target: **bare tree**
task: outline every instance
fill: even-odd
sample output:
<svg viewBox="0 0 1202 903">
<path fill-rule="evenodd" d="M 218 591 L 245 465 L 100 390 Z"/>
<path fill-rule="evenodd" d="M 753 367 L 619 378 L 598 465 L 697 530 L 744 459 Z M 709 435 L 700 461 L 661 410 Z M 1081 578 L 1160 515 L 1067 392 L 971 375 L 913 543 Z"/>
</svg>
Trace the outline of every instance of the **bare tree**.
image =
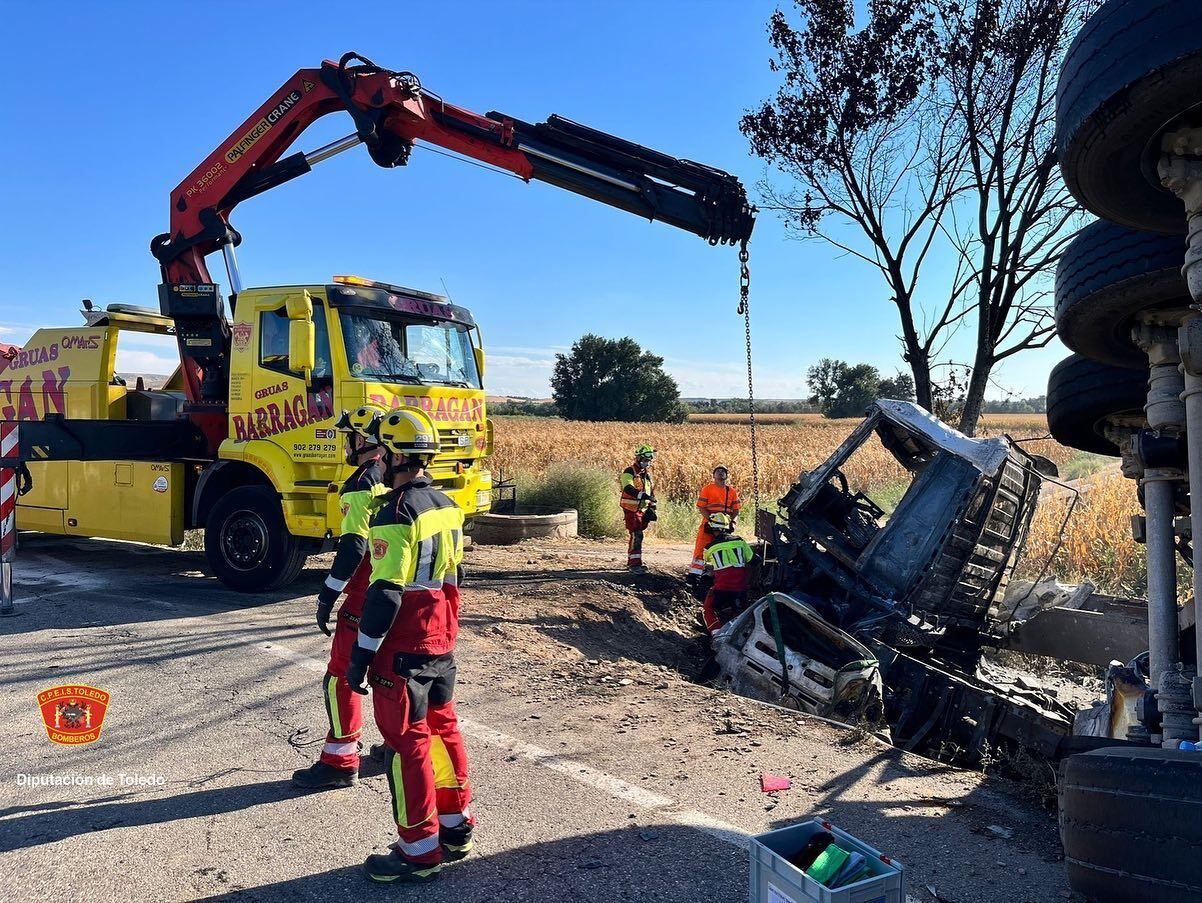
<svg viewBox="0 0 1202 903">
<path fill-rule="evenodd" d="M 787 225 L 807 237 L 819 237 L 880 271 L 900 318 L 902 355 L 911 367 L 918 402 L 933 411 L 940 390 L 931 370 L 943 364 L 951 339 L 962 329 L 975 326 L 975 346 L 959 422 L 963 431 L 973 433 L 995 365 L 1020 351 L 1048 344 L 1055 332 L 1046 298 L 1055 263 L 1072 234 L 1079 211 L 1059 180 L 1054 157 L 1054 94 L 1057 71 L 1068 40 L 1100 0 L 876 0 L 858 29 L 850 0 L 793 0 L 803 19 L 799 28 L 779 9 L 769 21 L 769 38 L 776 55 L 771 67 L 784 77 L 776 96 L 745 116 L 740 124 L 754 151 L 792 178 L 786 185 L 762 184 L 765 207 L 783 212 Z M 934 260 L 952 264 L 934 287 L 919 279 Z"/>
</svg>

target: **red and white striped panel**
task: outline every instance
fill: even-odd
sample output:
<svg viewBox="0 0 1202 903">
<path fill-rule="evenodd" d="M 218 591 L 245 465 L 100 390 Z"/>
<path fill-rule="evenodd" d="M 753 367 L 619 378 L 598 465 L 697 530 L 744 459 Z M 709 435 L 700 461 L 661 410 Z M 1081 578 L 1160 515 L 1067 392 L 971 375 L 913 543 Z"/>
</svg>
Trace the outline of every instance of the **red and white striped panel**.
<svg viewBox="0 0 1202 903">
<path fill-rule="evenodd" d="M 16 491 L 16 469 L 12 467 L 0 467 L 0 560 L 11 561 L 14 556 L 16 533 L 15 525 Z M 18 453 L 18 426 L 14 423 L 2 423 L 0 427 L 0 459 L 12 458 L 14 461 Z"/>
</svg>

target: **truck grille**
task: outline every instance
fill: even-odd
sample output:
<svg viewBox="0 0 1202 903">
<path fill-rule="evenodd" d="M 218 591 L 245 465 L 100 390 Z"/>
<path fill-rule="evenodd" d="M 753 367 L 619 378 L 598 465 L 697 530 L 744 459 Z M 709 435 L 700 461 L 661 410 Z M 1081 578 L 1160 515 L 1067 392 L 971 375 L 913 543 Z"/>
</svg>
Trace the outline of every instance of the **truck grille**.
<svg viewBox="0 0 1202 903">
<path fill-rule="evenodd" d="M 473 446 L 470 440 L 470 434 L 462 430 L 455 431 L 440 431 L 440 453 L 446 455 L 465 454 L 472 450 Z M 465 445 L 460 445 L 460 436 L 469 436 L 469 444 Z"/>
</svg>

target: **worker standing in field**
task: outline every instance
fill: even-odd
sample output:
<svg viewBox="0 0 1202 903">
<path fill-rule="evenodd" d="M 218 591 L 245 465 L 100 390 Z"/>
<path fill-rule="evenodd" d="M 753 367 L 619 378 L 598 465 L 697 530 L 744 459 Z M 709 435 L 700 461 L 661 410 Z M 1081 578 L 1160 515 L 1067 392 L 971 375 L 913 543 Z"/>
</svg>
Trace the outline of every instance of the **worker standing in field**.
<svg viewBox="0 0 1202 903">
<path fill-rule="evenodd" d="M 426 469 L 440 447 L 436 427 L 423 411 L 401 408 L 382 419 L 377 433 L 387 452 L 385 482 L 390 490 L 370 522 L 371 580 L 347 677 L 352 689 L 364 695 L 371 684 L 375 719 L 386 744 L 385 763 L 399 839 L 388 854 L 371 854 L 363 865 L 369 878 L 382 883 L 428 881 L 436 877 L 443 862 L 463 858 L 471 849 L 475 821 L 469 810 L 468 762 L 452 698 L 457 674 L 454 651 L 458 630 L 459 600 L 457 569 L 462 559 L 464 514 L 447 495 L 434 488 Z"/>
<path fill-rule="evenodd" d="M 754 549 L 740 537 L 733 534 L 733 519 L 725 513 L 714 513 L 708 519 L 710 541 L 703 553 L 704 567 L 712 571 L 713 579 L 703 605 L 702 614 L 706 629 L 711 634 L 742 612 L 747 607 L 749 584 L 748 568 L 755 557 Z"/>
<path fill-rule="evenodd" d="M 656 502 L 653 479 L 651 471 L 656 452 L 652 446 L 645 443 L 636 449 L 634 463 L 625 469 L 620 476 L 620 505 L 623 511 L 626 529 L 628 533 L 628 570 L 635 573 L 645 573 L 642 561 L 642 549 L 645 531 L 648 525 L 656 520 Z"/>
<path fill-rule="evenodd" d="M 373 405 L 363 405 L 352 412 L 344 411 L 335 426 L 344 434 L 345 461 L 356 468 L 341 487 L 339 500 L 342 517 L 339 541 L 330 572 L 317 597 L 316 623 L 324 635 L 334 637 L 326 673 L 323 679 L 323 698 L 330 728 L 318 762 L 293 774 L 292 783 L 306 789 L 326 789 L 350 786 L 356 782 L 359 766 L 359 740 L 363 727 L 361 698 L 350 690 L 345 676 L 355 642 L 371 571 L 368 544 L 369 523 L 374 500 L 384 492 L 382 449 L 372 433 L 385 411 Z M 338 612 L 336 624 L 332 632 L 328 624 L 335 604 L 342 593 L 347 594 Z"/>
<path fill-rule="evenodd" d="M 729 472 L 725 466 L 719 465 L 712 471 L 713 481 L 700 490 L 696 505 L 701 515 L 701 521 L 698 528 L 692 560 L 687 576 L 688 583 L 695 583 L 703 573 L 705 566 L 703 553 L 713 538 L 709 523 L 710 517 L 715 514 L 723 514 L 730 518 L 732 530 L 736 522 L 742 503 L 738 490 L 729 484 Z"/>
</svg>

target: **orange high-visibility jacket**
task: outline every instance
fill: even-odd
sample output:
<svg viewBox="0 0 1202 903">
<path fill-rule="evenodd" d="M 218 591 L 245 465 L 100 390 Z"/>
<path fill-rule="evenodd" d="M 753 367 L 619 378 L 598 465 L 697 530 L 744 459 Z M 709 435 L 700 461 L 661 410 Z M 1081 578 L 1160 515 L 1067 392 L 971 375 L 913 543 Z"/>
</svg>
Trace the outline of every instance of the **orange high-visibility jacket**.
<svg viewBox="0 0 1202 903">
<path fill-rule="evenodd" d="M 742 504 L 738 490 L 732 486 L 720 487 L 715 483 L 711 482 L 700 490 L 696 506 L 705 518 L 714 513 L 724 513 L 734 517 L 738 514 Z"/>
</svg>

